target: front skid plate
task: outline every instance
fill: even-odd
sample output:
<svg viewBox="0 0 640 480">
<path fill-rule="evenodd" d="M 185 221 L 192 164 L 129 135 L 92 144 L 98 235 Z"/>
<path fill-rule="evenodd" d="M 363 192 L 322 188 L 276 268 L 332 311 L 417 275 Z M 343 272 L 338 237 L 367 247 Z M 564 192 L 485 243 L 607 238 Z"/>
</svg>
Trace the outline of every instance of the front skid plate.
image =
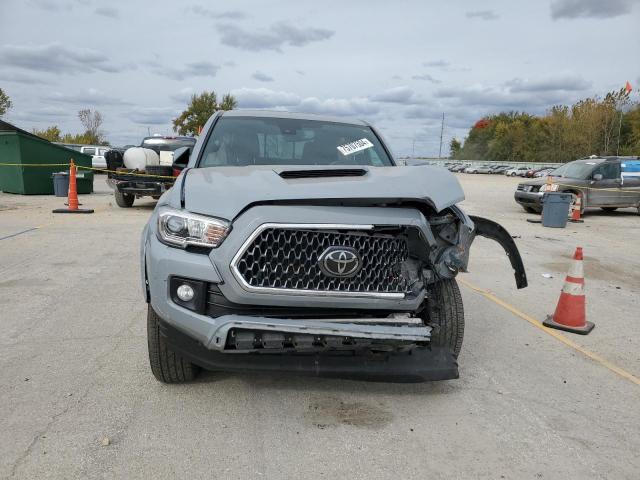
<svg viewBox="0 0 640 480">
<path fill-rule="evenodd" d="M 350 355 L 344 354 L 233 354 L 210 350 L 200 343 L 166 323 L 161 321 L 160 326 L 162 334 L 166 339 L 172 349 L 196 364 L 208 370 L 268 372 L 276 372 L 321 377 L 387 382 L 410 383 L 454 379 L 459 377 L 457 362 L 450 350 L 442 347 L 416 347 L 408 353 L 393 353 Z"/>
</svg>

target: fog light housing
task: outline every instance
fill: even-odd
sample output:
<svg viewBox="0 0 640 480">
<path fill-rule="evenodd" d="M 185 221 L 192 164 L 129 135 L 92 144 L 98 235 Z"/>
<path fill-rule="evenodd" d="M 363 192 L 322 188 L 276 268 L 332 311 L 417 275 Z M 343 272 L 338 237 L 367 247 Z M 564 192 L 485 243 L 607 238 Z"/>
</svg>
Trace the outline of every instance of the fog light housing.
<svg viewBox="0 0 640 480">
<path fill-rule="evenodd" d="M 178 277 L 171 277 L 169 284 L 169 293 L 172 301 L 178 305 L 198 313 L 205 313 L 206 307 L 207 286 L 206 282 Z"/>
<path fill-rule="evenodd" d="M 195 294 L 194 290 L 193 289 L 190 285 L 186 284 L 183 284 L 178 287 L 176 292 L 179 299 L 185 302 L 189 302 L 190 301 L 194 298 Z"/>
</svg>

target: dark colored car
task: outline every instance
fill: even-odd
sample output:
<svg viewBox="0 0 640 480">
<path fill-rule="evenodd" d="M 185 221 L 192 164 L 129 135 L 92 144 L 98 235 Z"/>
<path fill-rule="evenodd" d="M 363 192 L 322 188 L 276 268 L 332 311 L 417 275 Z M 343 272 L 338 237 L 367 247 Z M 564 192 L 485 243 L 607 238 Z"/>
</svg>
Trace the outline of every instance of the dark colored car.
<svg viewBox="0 0 640 480">
<path fill-rule="evenodd" d="M 566 192 L 573 194 L 574 202 L 577 197 L 581 197 L 581 210 L 590 207 L 598 207 L 606 211 L 613 211 L 618 208 L 631 207 L 640 208 L 640 175 L 636 175 L 634 170 L 640 167 L 639 157 L 599 157 L 576 160 L 561 166 L 549 174 L 552 182 L 550 186 L 546 185 L 547 179 L 542 178 L 518 184 L 514 197 L 516 202 L 522 206 L 528 213 L 540 213 L 542 209 L 542 197 L 545 191 Z"/>
</svg>

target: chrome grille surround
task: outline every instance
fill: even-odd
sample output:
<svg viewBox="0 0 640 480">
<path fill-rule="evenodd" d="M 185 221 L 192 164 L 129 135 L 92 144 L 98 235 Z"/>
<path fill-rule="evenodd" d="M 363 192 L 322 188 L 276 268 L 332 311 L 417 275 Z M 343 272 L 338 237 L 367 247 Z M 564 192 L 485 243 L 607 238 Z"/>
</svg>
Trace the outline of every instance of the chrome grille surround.
<svg viewBox="0 0 640 480">
<path fill-rule="evenodd" d="M 347 297 L 365 297 L 395 299 L 403 299 L 408 290 L 406 280 L 394 268 L 408 257 L 407 240 L 403 237 L 373 232 L 374 225 L 324 224 L 300 224 L 266 223 L 258 227 L 243 244 L 234 257 L 230 265 L 232 273 L 236 279 L 246 290 L 257 293 Z M 317 264 L 318 258 L 326 248 L 333 245 L 351 246 L 359 250 L 363 261 L 363 268 L 354 278 L 331 278 L 324 275 Z M 304 260 L 301 264 L 284 264 L 284 262 Z M 284 273 L 292 278 L 283 278 Z"/>
</svg>

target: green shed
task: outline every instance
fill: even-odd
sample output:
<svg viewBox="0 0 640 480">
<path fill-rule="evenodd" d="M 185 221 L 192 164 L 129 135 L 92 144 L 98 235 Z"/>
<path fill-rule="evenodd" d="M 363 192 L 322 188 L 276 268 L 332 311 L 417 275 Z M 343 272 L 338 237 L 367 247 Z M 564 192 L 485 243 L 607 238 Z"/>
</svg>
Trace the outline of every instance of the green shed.
<svg viewBox="0 0 640 480">
<path fill-rule="evenodd" d="M 56 172 L 65 171 L 67 167 L 57 166 L 43 166 L 31 167 L 28 165 L 55 164 L 67 164 L 72 158 L 77 165 L 92 167 L 92 157 L 88 155 L 54 144 L 6 122 L 0 119 L 0 191 L 9 193 L 28 194 L 54 194 L 52 174 Z M 78 193 L 84 194 L 93 192 L 93 172 L 89 170 L 79 169 L 77 183 Z M 6 166 L 1 164 L 16 164 L 13 166 Z"/>
</svg>

